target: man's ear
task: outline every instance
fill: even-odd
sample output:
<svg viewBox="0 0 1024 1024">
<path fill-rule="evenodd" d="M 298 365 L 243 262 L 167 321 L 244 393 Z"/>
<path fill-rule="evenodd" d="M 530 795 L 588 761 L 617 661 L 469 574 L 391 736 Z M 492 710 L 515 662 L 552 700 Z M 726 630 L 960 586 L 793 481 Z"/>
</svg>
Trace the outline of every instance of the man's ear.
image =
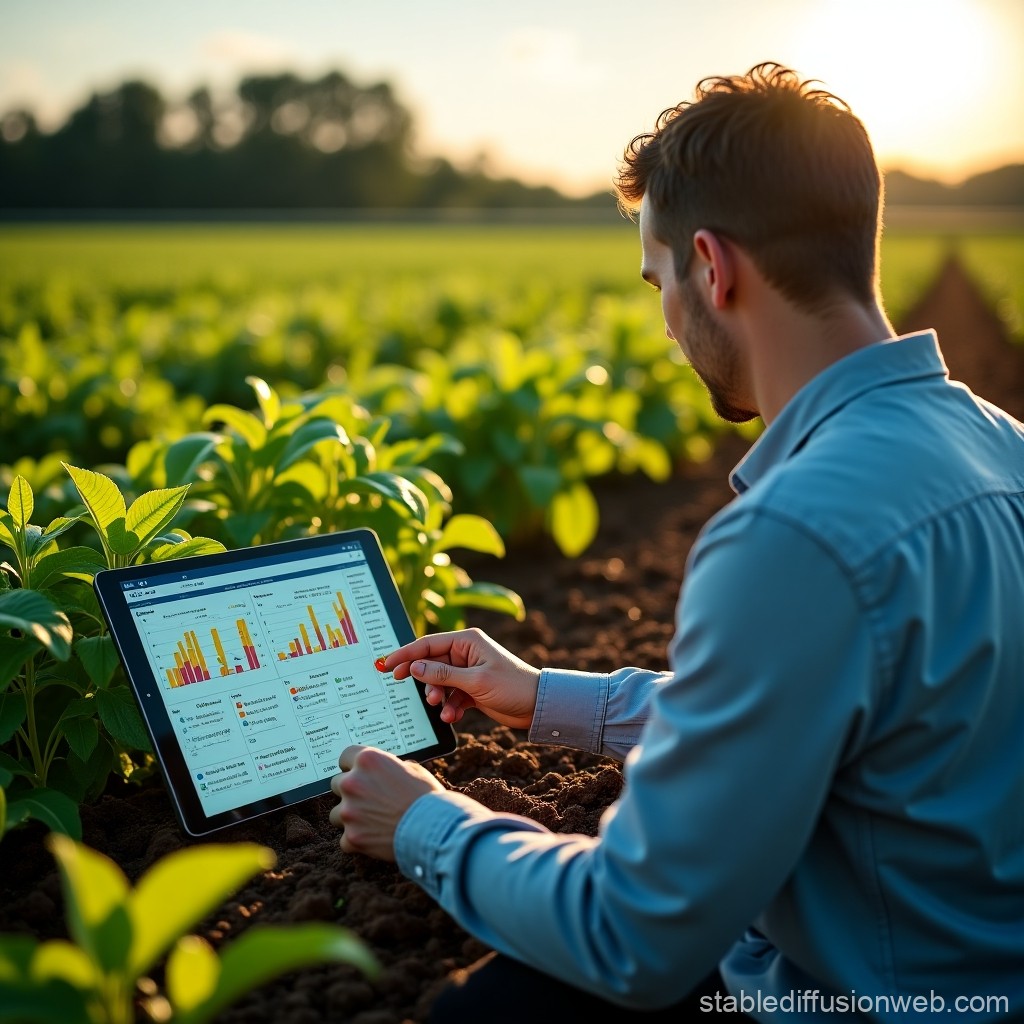
<svg viewBox="0 0 1024 1024">
<path fill-rule="evenodd" d="M 721 310 L 727 308 L 731 301 L 735 283 L 736 267 L 729 244 L 709 229 L 700 229 L 693 235 L 693 244 L 701 282 L 713 308 Z"/>
</svg>

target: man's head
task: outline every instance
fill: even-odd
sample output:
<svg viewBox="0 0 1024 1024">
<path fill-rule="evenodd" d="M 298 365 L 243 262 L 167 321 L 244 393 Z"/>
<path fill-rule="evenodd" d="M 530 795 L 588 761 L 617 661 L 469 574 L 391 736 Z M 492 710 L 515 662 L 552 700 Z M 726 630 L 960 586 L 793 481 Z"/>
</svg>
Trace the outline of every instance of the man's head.
<svg viewBox="0 0 1024 1024">
<path fill-rule="evenodd" d="M 876 296 L 881 178 L 867 133 L 843 101 L 808 82 L 802 82 L 792 70 L 770 63 L 758 65 L 744 76 L 705 79 L 697 86 L 695 99 L 662 112 L 653 132 L 635 137 L 626 150 L 616 185 L 622 207 L 633 210 L 643 199 L 654 236 L 673 249 L 677 276 L 684 279 L 694 253 L 694 235 L 703 228 L 735 243 L 747 252 L 767 281 L 792 303 L 811 312 L 823 310 L 837 297 L 870 303 Z"/>
</svg>

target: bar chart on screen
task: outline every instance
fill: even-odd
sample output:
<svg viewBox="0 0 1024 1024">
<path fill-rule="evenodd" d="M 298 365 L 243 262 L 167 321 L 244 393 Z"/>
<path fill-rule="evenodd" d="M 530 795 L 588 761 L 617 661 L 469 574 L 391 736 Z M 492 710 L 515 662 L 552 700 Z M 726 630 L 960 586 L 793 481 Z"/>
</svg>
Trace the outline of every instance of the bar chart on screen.
<svg viewBox="0 0 1024 1024">
<path fill-rule="evenodd" d="M 286 597 L 277 596 L 271 601 L 255 595 L 255 602 L 275 660 L 280 663 L 332 652 L 344 656 L 351 647 L 353 655 L 360 644 L 360 636 L 351 608 L 351 602 L 339 585 L 332 583 L 312 585 L 307 584 Z"/>
<path fill-rule="evenodd" d="M 173 627 L 153 630 L 146 635 L 158 669 L 157 676 L 173 690 L 183 686 L 221 680 L 264 669 L 270 662 L 263 640 L 258 631 L 254 631 L 245 617 L 235 616 L 196 624 L 194 628 Z"/>
</svg>

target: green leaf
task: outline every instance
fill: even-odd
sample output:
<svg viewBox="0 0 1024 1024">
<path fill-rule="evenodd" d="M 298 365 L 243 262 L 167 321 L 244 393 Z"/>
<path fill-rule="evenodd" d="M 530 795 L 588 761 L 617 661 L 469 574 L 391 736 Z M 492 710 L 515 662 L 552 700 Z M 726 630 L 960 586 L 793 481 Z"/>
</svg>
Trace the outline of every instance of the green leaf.
<svg viewBox="0 0 1024 1024">
<path fill-rule="evenodd" d="M 533 466 L 525 465 L 518 468 L 519 479 L 531 503 L 538 508 L 548 508 L 562 484 L 562 476 L 557 468 L 544 466 Z"/>
<path fill-rule="evenodd" d="M 256 512 L 230 515 L 224 521 L 224 525 L 231 541 L 237 546 L 248 546 L 253 544 L 257 535 L 268 526 L 274 517 L 274 513 L 270 509 Z"/>
<path fill-rule="evenodd" d="M 344 487 L 351 493 L 374 493 L 379 494 L 399 504 L 409 511 L 416 522 L 422 523 L 426 516 L 428 504 L 426 497 L 421 490 L 405 478 L 391 472 L 381 471 L 359 476 L 344 482 Z"/>
<path fill-rule="evenodd" d="M 163 468 L 163 458 L 167 443 L 150 438 L 136 443 L 131 446 L 125 456 L 125 468 L 127 475 L 137 490 L 146 487 L 163 485 L 167 475 L 161 472 Z"/>
<path fill-rule="evenodd" d="M 106 535 L 106 543 L 113 552 L 119 555 L 129 556 L 135 553 L 139 546 L 139 537 L 134 533 L 126 529 L 126 518 L 119 518 L 110 523 Z"/>
<path fill-rule="evenodd" d="M 468 514 L 458 514 L 451 517 L 444 526 L 440 537 L 436 545 L 436 550 L 445 551 L 457 547 L 502 557 L 505 553 L 504 543 L 496 528 L 486 519 L 480 516 Z"/>
<path fill-rule="evenodd" d="M 350 443 L 347 434 L 342 426 L 328 419 L 317 418 L 308 421 L 293 432 L 276 462 L 278 471 L 282 471 L 292 465 L 317 444 L 328 439 L 333 440 L 343 445 Z"/>
<path fill-rule="evenodd" d="M 0 984 L 0 1021 L 16 1024 L 66 1024 L 84 1022 L 94 1019 L 90 1012 L 91 995 L 74 987 L 62 979 L 52 979 L 45 982 L 26 982 L 22 984 L 6 980 L 8 973 L 5 967 L 4 951 L 0 949 Z"/>
<path fill-rule="evenodd" d="M 356 476 L 364 476 L 377 471 L 377 457 L 375 445 L 365 437 L 356 437 L 351 441 L 350 450 L 356 469 Z"/>
<path fill-rule="evenodd" d="M 330 483 L 346 475 L 333 466 L 327 470 L 317 462 L 309 461 L 298 461 L 282 472 L 276 475 L 274 483 L 276 504 L 283 497 L 311 511 L 316 504 L 321 504 L 327 497 Z M 344 453 L 344 448 L 338 448 L 339 453 Z"/>
<path fill-rule="evenodd" d="M 151 744 L 136 703 L 128 687 L 123 685 L 97 691 L 94 697 L 99 717 L 107 731 L 114 739 L 131 750 L 146 751 L 151 750 Z"/>
<path fill-rule="evenodd" d="M 390 418 L 386 416 L 375 416 L 366 426 L 363 432 L 365 441 L 368 442 L 371 448 L 376 448 L 383 444 L 389 430 L 392 422 Z"/>
<path fill-rule="evenodd" d="M 84 579 L 89 583 L 95 573 L 106 566 L 106 561 L 99 551 L 86 546 L 73 546 L 46 555 L 39 559 L 32 571 L 31 578 L 32 586 L 36 589 L 42 589 L 56 576 L 71 576 Z"/>
<path fill-rule="evenodd" d="M 15 526 L 20 529 L 24 529 L 29 524 L 34 508 L 34 498 L 32 489 L 27 480 L 19 474 L 12 483 L 8 499 L 8 509 Z"/>
<path fill-rule="evenodd" d="M 115 762 L 116 758 L 110 740 L 101 733 L 95 746 L 87 759 L 83 760 L 71 748 L 63 760 L 57 759 L 51 766 L 48 776 L 49 786 L 62 792 L 78 803 L 83 803 L 99 796 L 116 767 Z"/>
<path fill-rule="evenodd" d="M 17 816 L 19 820 L 30 818 L 41 821 L 53 832 L 77 840 L 81 838 L 82 830 L 78 806 L 69 796 L 56 790 L 45 788 L 35 788 L 10 800 L 8 810 L 9 816 L 13 818 Z"/>
<path fill-rule="evenodd" d="M 67 615 L 41 594 L 27 590 L 14 590 L 0 593 L 0 629 L 17 630 L 34 638 L 47 649 L 54 658 L 63 661 L 69 657 L 73 631 Z"/>
<path fill-rule="evenodd" d="M 211 998 L 215 991 L 221 972 L 220 960 L 208 942 L 194 934 L 180 939 L 173 948 L 166 965 L 166 990 L 176 1013 L 189 1013 Z"/>
<path fill-rule="evenodd" d="M 184 500 L 189 484 L 177 487 L 153 490 L 139 496 L 127 511 L 126 520 L 126 528 L 138 537 L 137 547 L 142 545 L 155 536 L 175 517 Z"/>
<path fill-rule="evenodd" d="M 449 603 L 458 606 L 472 606 L 514 616 L 519 622 L 526 618 L 525 606 L 520 596 L 515 592 L 498 584 L 483 582 L 475 582 L 466 586 L 458 588 L 448 596 Z"/>
<path fill-rule="evenodd" d="M 61 876 L 68 927 L 72 937 L 94 962 L 109 971 L 123 971 L 129 957 L 131 944 L 131 924 L 127 908 L 129 892 L 128 881 L 115 863 L 102 854 L 65 835 L 54 832 L 45 839 L 46 845 L 57 861 Z"/>
<path fill-rule="evenodd" d="M 207 425 L 220 422 L 235 432 L 251 450 L 258 450 L 266 442 L 267 430 L 263 423 L 254 415 L 236 407 L 224 404 L 215 404 L 207 409 L 202 420 Z"/>
<path fill-rule="evenodd" d="M 45 980 L 62 980 L 80 989 L 87 990 L 99 981 L 95 966 L 81 949 L 66 940 L 58 939 L 45 942 L 37 947 L 30 966 L 30 972 L 34 981 Z"/>
<path fill-rule="evenodd" d="M 193 555 L 217 553 L 226 550 L 225 546 L 219 541 L 204 537 L 193 537 L 179 543 L 164 543 L 150 549 L 148 553 L 150 560 L 154 562 L 164 561 Z"/>
<path fill-rule="evenodd" d="M 82 638 L 74 644 L 74 650 L 85 667 L 90 679 L 97 687 L 102 688 L 107 686 L 118 664 L 118 655 L 112 639 L 109 635 L 102 635 Z"/>
<path fill-rule="evenodd" d="M 462 455 L 465 449 L 462 443 L 450 435 L 435 432 L 428 437 L 403 440 L 388 446 L 382 453 L 382 462 L 386 462 L 385 468 L 396 466 L 419 466 L 433 455 L 440 453 L 455 455 Z"/>
<path fill-rule="evenodd" d="M 31 767 L 26 766 L 8 754 L 0 750 L 0 771 L 8 773 L 13 776 L 28 777 L 33 774 Z M 1 784 L 6 785 L 6 783 L 0 783 Z"/>
<path fill-rule="evenodd" d="M 98 724 L 95 719 L 75 717 L 62 720 L 61 729 L 71 749 L 83 762 L 88 760 L 96 746 L 99 736 Z"/>
<path fill-rule="evenodd" d="M 354 965 L 372 980 L 380 975 L 380 967 L 372 953 L 359 938 L 344 928 L 327 924 L 310 924 L 290 927 L 255 926 L 249 929 L 226 948 L 221 957 L 221 970 L 216 989 L 209 999 L 191 1012 L 174 1013 L 175 1024 L 197 1024 L 210 1020 L 239 997 L 285 973 L 316 964 L 334 962 Z"/>
<path fill-rule="evenodd" d="M 262 413 L 265 426 L 269 428 L 273 427 L 279 416 L 281 405 L 279 397 L 276 392 L 269 386 L 265 380 L 254 375 L 249 375 L 244 379 L 254 390 Z"/>
<path fill-rule="evenodd" d="M 218 434 L 207 432 L 197 432 L 181 438 L 168 446 L 164 456 L 165 473 L 168 485 L 172 486 L 190 483 L 196 479 L 199 467 L 210 457 L 222 437 Z"/>
<path fill-rule="evenodd" d="M 402 466 L 396 471 L 402 476 L 411 481 L 430 497 L 431 504 L 438 503 L 451 504 L 453 497 L 452 491 L 439 474 L 428 468 L 420 466 Z"/>
<path fill-rule="evenodd" d="M 6 545 L 13 551 L 17 551 L 17 544 L 15 540 L 14 533 L 16 529 L 13 518 L 6 512 L 0 512 L 0 544 Z"/>
<path fill-rule="evenodd" d="M 628 452 L 640 468 L 649 478 L 658 482 L 663 482 L 671 476 L 672 466 L 671 458 L 666 448 L 657 441 L 647 438 L 639 438 Z"/>
<path fill-rule="evenodd" d="M 586 549 L 595 537 L 599 523 L 599 512 L 596 500 L 588 486 L 582 482 L 578 482 L 559 492 L 552 501 L 550 516 L 552 536 L 563 554 L 569 557 L 576 557 Z"/>
<path fill-rule="evenodd" d="M 7 743 L 14 735 L 27 717 L 27 710 L 24 693 L 20 690 L 9 690 L 0 695 L 0 743 Z"/>
<path fill-rule="evenodd" d="M 50 542 L 44 535 L 42 528 L 36 525 L 28 524 L 23 528 L 24 532 L 25 552 L 30 557 L 34 556 L 40 553 Z"/>
<path fill-rule="evenodd" d="M 128 907 L 135 938 L 129 966 L 133 976 L 144 975 L 171 944 L 217 907 L 244 882 L 259 872 L 269 870 L 277 862 L 273 850 L 256 844 L 242 842 L 230 844 L 206 844 L 179 850 L 165 856 L 146 872 L 129 898 Z"/>
<path fill-rule="evenodd" d="M 4 690 L 12 680 L 20 674 L 22 668 L 39 648 L 39 644 L 34 640 L 28 637 L 17 638 L 6 636 L 0 636 L 0 693 Z"/>
<path fill-rule="evenodd" d="M 0 934 L 0 982 L 9 982 L 28 975 L 32 960 L 39 946 L 38 940 L 27 935 L 15 934 Z"/>
<path fill-rule="evenodd" d="M 125 517 L 126 509 L 123 496 L 111 479 L 101 474 L 61 463 L 72 478 L 78 492 L 101 534 L 105 536 L 110 525 L 115 521 Z"/>
<path fill-rule="evenodd" d="M 182 543 L 191 539 L 191 535 L 185 530 L 179 528 L 175 528 L 150 538 L 149 544 L 153 546 L 160 544 L 170 544 L 177 545 Z"/>
</svg>

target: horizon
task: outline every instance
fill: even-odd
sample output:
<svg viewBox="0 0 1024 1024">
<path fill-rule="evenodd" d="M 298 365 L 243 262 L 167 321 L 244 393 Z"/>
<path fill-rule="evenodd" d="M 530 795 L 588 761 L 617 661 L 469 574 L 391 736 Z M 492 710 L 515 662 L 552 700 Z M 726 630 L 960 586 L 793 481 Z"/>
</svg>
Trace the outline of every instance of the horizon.
<svg viewBox="0 0 1024 1024">
<path fill-rule="evenodd" d="M 307 79 L 337 69 L 362 87 L 385 80 L 412 116 L 418 158 L 444 157 L 461 169 L 476 165 L 493 177 L 509 177 L 579 197 L 607 190 L 626 142 L 652 127 L 659 111 L 691 96 L 696 81 L 708 75 L 740 73 L 762 60 L 774 59 L 821 83 L 848 102 L 869 131 L 881 167 L 954 186 L 976 174 L 1024 162 L 1024 4 L 1014 0 L 775 0 L 770 9 L 755 0 L 723 0 L 712 9 L 681 14 L 671 0 L 650 0 L 645 21 L 626 23 L 608 0 L 565 0 L 555 8 L 541 0 L 523 0 L 514 14 L 438 0 L 427 10 L 406 0 L 381 0 L 373 9 L 323 0 L 296 0 L 287 11 L 237 0 L 181 0 L 171 21 L 123 0 L 97 0 L 85 10 L 71 0 L 8 0 L 8 31 L 0 41 L 0 113 L 26 106 L 49 131 L 94 93 L 103 93 L 132 78 L 152 83 L 172 106 L 201 84 L 223 92 L 246 75 L 290 71 Z"/>
</svg>

